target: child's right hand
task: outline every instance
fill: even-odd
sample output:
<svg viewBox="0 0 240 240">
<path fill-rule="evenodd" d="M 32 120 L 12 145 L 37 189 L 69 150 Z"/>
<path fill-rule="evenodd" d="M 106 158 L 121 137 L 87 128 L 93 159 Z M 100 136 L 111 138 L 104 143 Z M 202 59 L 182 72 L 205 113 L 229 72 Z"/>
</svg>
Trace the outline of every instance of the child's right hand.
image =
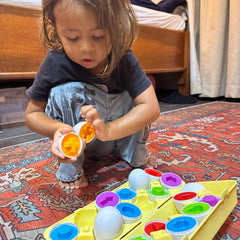
<svg viewBox="0 0 240 240">
<path fill-rule="evenodd" d="M 109 136 L 110 134 L 110 130 L 108 124 L 106 124 L 100 119 L 98 111 L 94 106 L 90 105 L 86 105 L 82 107 L 80 112 L 83 118 L 88 122 L 90 122 L 95 129 L 95 133 L 97 138 L 102 141 L 107 141 L 111 140 Z"/>
<path fill-rule="evenodd" d="M 58 144 L 61 137 L 65 134 L 72 132 L 74 132 L 74 130 L 73 128 L 69 126 L 70 127 L 64 127 L 57 129 L 54 135 L 53 142 L 51 148 L 51 152 L 58 158 L 58 162 L 69 163 L 71 163 L 77 160 L 78 156 L 81 155 L 83 152 L 86 146 L 86 142 L 84 138 L 84 140 L 82 140 L 83 147 L 82 145 L 82 151 L 78 154 L 80 155 L 73 157 L 69 158 L 64 155 L 60 150 L 58 147 Z"/>
</svg>

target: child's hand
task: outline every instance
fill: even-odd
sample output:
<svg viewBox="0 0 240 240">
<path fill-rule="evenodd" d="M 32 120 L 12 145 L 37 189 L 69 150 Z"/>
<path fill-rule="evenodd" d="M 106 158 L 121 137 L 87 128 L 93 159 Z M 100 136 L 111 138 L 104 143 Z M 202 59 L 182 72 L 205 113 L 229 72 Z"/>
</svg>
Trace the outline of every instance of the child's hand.
<svg viewBox="0 0 240 240">
<path fill-rule="evenodd" d="M 97 138 L 102 141 L 107 141 L 112 140 L 109 138 L 110 134 L 110 130 L 107 124 L 106 124 L 100 119 L 99 115 L 98 110 L 91 105 L 87 105 L 82 107 L 80 112 L 83 118 L 85 118 L 86 121 L 92 123 L 92 125 L 95 129 L 95 133 Z"/>
<path fill-rule="evenodd" d="M 85 118 L 86 121 L 89 122 L 93 123 L 95 120 L 100 119 L 99 116 L 98 110 L 93 106 L 91 105 L 86 105 L 82 107 L 80 111 L 80 115 L 81 114 L 83 118 Z"/>
<path fill-rule="evenodd" d="M 69 126 L 69 127 L 60 128 L 55 132 L 53 140 L 53 143 L 51 147 L 51 152 L 58 158 L 58 162 L 69 163 L 71 163 L 77 160 L 77 157 L 82 154 L 85 148 L 86 144 L 85 138 L 84 140 L 82 140 L 83 147 L 82 145 L 82 150 L 79 154 L 78 156 L 70 158 L 66 157 L 59 149 L 58 147 L 58 143 L 61 137 L 65 134 L 72 132 L 74 132 L 74 130 L 73 128 Z"/>
</svg>

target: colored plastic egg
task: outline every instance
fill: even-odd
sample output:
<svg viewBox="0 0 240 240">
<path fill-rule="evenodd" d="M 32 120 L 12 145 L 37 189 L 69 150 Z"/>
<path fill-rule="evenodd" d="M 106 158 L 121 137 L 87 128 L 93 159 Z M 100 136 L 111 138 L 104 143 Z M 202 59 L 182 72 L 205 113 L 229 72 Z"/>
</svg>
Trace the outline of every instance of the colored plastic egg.
<svg viewBox="0 0 240 240">
<path fill-rule="evenodd" d="M 151 201 L 155 201 L 156 199 L 165 198 L 169 196 L 170 194 L 169 190 L 167 189 L 162 188 L 164 187 L 153 187 L 152 189 L 148 190 L 148 195 L 151 200 Z"/>
<path fill-rule="evenodd" d="M 119 198 L 118 194 L 117 194 L 113 192 L 107 191 L 108 192 L 104 192 L 98 195 L 95 202 L 96 206 L 98 210 L 107 206 L 111 206 L 116 207 L 119 202 L 120 202 L 120 198 Z"/>
<path fill-rule="evenodd" d="M 165 230 L 166 224 L 166 222 L 161 220 L 154 220 L 147 222 L 144 226 L 144 231 L 146 235 L 151 236 L 151 233 L 157 231 L 161 230 Z"/>
<path fill-rule="evenodd" d="M 150 179 L 150 181 L 157 181 L 159 182 L 162 175 L 162 174 L 159 170 L 148 168 L 147 167 L 144 171 L 149 175 Z"/>
<path fill-rule="evenodd" d="M 76 156 L 81 152 L 82 148 L 82 142 L 80 138 L 76 133 L 72 132 L 65 134 L 60 138 L 58 145 L 59 150 L 67 157 L 71 158 Z"/>
<path fill-rule="evenodd" d="M 143 236 L 139 235 L 139 236 L 132 237 L 127 240 L 152 240 L 152 238 L 148 236 Z"/>
<path fill-rule="evenodd" d="M 172 219 L 167 222 L 166 226 L 166 230 L 171 236 L 173 240 L 181 240 L 186 234 L 186 236 L 190 236 L 193 231 L 197 228 L 198 224 L 196 220 L 192 217 L 185 216 L 181 216 Z"/>
<path fill-rule="evenodd" d="M 137 194 L 135 191 L 129 188 L 123 188 L 118 190 L 117 189 L 116 193 L 119 197 L 121 202 L 122 201 L 128 201 L 130 200 L 134 202 L 136 200 Z"/>
<path fill-rule="evenodd" d="M 75 224 L 69 223 L 62 223 L 57 225 L 51 230 L 50 235 L 50 239 L 53 240 L 75 240 L 77 236 L 79 233 L 79 229 Z"/>
<path fill-rule="evenodd" d="M 182 208 L 182 214 L 186 216 L 190 216 L 196 219 L 199 225 L 200 224 L 202 220 L 203 221 L 205 217 L 209 214 L 211 210 L 211 206 L 207 203 L 203 202 L 198 202 L 196 203 L 191 203 L 187 205 Z"/>
<path fill-rule="evenodd" d="M 162 187 L 169 189 L 170 188 L 179 188 L 182 184 L 182 180 L 177 174 L 171 173 L 164 173 L 161 178 L 161 183 Z"/>
<path fill-rule="evenodd" d="M 212 195 L 207 195 L 203 197 L 198 200 L 199 202 L 203 202 L 207 203 L 212 207 L 214 207 L 221 199 L 221 197 Z"/>
<path fill-rule="evenodd" d="M 124 223 L 132 223 L 136 222 L 141 218 L 142 214 L 140 208 L 135 205 L 131 203 L 124 202 L 117 205 L 117 208 L 120 212 L 123 217 Z"/>
<path fill-rule="evenodd" d="M 84 122 L 80 122 L 74 126 L 74 131 L 79 135 L 81 139 L 85 139 L 87 144 L 88 143 L 91 142 L 95 137 L 95 128 L 93 128 L 91 123 L 90 122 L 82 121 Z"/>
<path fill-rule="evenodd" d="M 183 205 L 187 203 L 187 202 L 196 201 L 198 200 L 198 196 L 196 192 L 180 192 L 182 193 L 178 193 L 173 196 L 173 200 L 175 204 L 176 207 L 180 213 L 181 213 L 181 212 Z"/>
</svg>

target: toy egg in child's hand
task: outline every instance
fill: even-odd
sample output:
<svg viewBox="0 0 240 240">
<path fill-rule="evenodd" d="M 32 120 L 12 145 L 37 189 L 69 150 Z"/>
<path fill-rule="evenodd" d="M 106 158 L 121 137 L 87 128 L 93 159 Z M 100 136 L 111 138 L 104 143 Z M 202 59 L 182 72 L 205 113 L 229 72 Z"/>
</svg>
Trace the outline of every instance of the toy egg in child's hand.
<svg viewBox="0 0 240 240">
<path fill-rule="evenodd" d="M 91 142 L 95 137 L 95 128 L 93 128 L 91 123 L 90 122 L 82 121 L 84 122 L 80 122 L 74 126 L 74 131 L 79 135 L 81 139 L 85 139 L 87 144 L 88 143 Z"/>
<path fill-rule="evenodd" d="M 137 190 L 143 189 L 145 190 L 149 189 L 150 183 L 150 179 L 148 175 L 143 169 L 138 168 L 133 170 L 132 170 L 129 175 L 128 180 L 129 184 L 131 188 L 132 189 L 136 191 Z"/>
<path fill-rule="evenodd" d="M 60 139 L 58 143 L 58 147 L 61 152 L 67 157 L 71 158 L 76 156 L 81 152 L 82 148 L 82 142 L 80 138 L 76 133 L 72 132 L 69 133 L 65 134 L 64 134 Z"/>
</svg>

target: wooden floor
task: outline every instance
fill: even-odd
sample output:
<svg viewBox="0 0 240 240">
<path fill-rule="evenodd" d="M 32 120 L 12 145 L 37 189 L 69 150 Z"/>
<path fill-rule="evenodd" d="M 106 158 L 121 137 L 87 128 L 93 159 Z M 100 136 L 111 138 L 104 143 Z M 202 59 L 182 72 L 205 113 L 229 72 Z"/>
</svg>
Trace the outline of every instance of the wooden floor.
<svg viewBox="0 0 240 240">
<path fill-rule="evenodd" d="M 39 139 L 44 138 L 44 137 L 33 132 L 26 127 L 24 122 L 24 118 L 23 117 L 21 121 L 15 122 L 10 123 L 10 124 L 6 122 L 4 123 L 0 123 L 0 148 L 19 144 Z M 182 108 L 188 107 L 193 105 L 206 103 L 211 101 L 213 100 L 209 100 L 203 99 L 205 100 L 198 99 L 196 103 L 192 104 L 174 104 L 164 103 L 164 102 L 160 100 L 169 93 L 169 91 L 157 91 L 157 95 L 159 99 L 160 108 L 162 113 L 165 112 L 171 111 Z M 14 117 L 15 115 L 16 109 L 16 105 L 10 104 L 9 103 L 8 112 L 12 113 Z M 29 87 L 25 85 L 27 84 L 18 84 L 17 87 Z M 0 90 L 8 87 L 8 85 L 6 85 L 1 87 L 0 86 Z M 24 109 L 22 108 L 22 109 L 19 113 L 21 117 L 21 111 L 24 116 Z M 21 97 L 20 99 L 18 95 L 17 103 L 21 102 Z M 4 103 L 0 102 L 0 106 L 4 107 Z M 16 85 L 12 85 L 9 87 L 16 87 Z M 0 108 L 0 111 L 3 111 L 2 108 Z"/>
</svg>

